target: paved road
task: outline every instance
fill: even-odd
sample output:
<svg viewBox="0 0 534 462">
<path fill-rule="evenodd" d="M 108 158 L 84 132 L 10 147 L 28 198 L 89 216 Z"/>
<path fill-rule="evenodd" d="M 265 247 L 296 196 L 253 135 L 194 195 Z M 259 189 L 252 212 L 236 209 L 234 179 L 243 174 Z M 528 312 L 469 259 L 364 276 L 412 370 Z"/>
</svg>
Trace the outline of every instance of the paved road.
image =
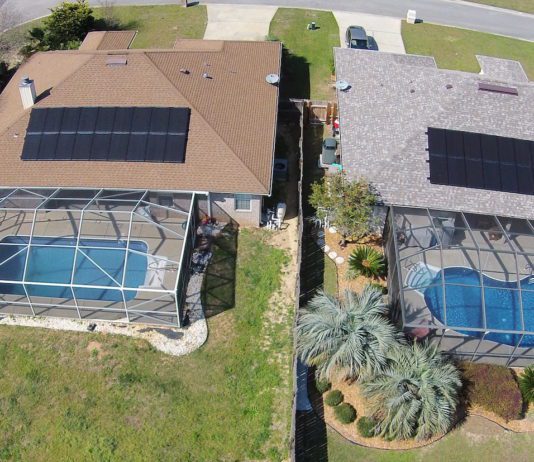
<svg viewBox="0 0 534 462">
<path fill-rule="evenodd" d="M 201 0 L 200 3 L 253 4 L 294 6 L 344 11 L 356 11 L 366 13 L 396 17 L 404 17 L 408 9 L 415 9 L 419 18 L 427 21 L 505 35 L 534 41 L 534 15 L 526 14 L 455 0 L 305 0 Z M 47 14 L 48 8 L 56 4 L 59 0 L 8 0 L 8 3 L 18 9 L 22 20 L 27 20 Z M 115 5 L 132 4 L 147 4 L 174 3 L 169 0 L 114 0 Z M 98 5 L 100 0 L 90 0 L 91 4 Z"/>
</svg>

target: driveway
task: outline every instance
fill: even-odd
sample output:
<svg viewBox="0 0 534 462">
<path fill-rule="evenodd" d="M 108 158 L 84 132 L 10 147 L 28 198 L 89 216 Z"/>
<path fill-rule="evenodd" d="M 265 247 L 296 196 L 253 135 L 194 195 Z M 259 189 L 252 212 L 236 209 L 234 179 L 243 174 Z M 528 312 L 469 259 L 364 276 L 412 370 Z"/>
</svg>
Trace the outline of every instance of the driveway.
<svg viewBox="0 0 534 462">
<path fill-rule="evenodd" d="M 204 39 L 229 40 L 264 40 L 269 31 L 269 26 L 272 19 L 277 10 L 276 6 L 234 5 L 209 4 L 207 7 L 208 23 L 205 32 Z"/>
<path fill-rule="evenodd" d="M 359 25 L 364 27 L 370 39 L 370 43 L 373 48 L 381 51 L 399 53 L 406 53 L 401 35 L 401 21 L 396 18 L 359 13 L 354 13 L 338 11 L 333 11 L 334 15 L 339 27 L 341 47 L 345 45 L 345 33 L 348 26 L 353 25 Z"/>
</svg>

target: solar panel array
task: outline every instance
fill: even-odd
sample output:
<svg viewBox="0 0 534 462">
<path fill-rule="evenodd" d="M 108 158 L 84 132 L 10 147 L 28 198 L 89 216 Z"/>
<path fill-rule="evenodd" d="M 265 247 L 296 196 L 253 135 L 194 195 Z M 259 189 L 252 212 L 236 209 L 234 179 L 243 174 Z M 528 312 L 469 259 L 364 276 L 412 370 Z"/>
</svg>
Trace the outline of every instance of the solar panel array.
<svg viewBox="0 0 534 462">
<path fill-rule="evenodd" d="M 190 115 L 190 108 L 132 107 L 61 107 L 59 108 L 34 108 L 31 112 L 22 153 L 22 160 L 53 161 L 111 161 L 184 163 Z"/>
<path fill-rule="evenodd" d="M 430 182 L 436 184 L 465 187 L 497 191 L 534 195 L 534 141 L 468 132 L 428 127 Z"/>
</svg>

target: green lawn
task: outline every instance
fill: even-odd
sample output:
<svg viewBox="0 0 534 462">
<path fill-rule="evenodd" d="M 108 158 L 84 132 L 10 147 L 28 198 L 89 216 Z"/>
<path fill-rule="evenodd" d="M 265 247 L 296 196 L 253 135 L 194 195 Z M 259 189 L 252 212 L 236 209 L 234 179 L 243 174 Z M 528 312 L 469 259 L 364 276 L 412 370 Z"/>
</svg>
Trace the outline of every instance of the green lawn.
<svg viewBox="0 0 534 462">
<path fill-rule="evenodd" d="M 516 462 L 527 462 L 532 460 L 532 448 L 534 444 L 534 436 L 530 434 L 516 434 L 512 432 L 503 432 L 497 436 L 472 434 L 461 431 L 456 431 L 438 442 L 428 447 L 415 450 L 400 451 L 372 449 L 364 448 L 350 443 L 333 431 L 329 429 L 327 433 L 328 447 L 328 461 L 333 462 L 423 462 L 427 461 L 440 462 L 470 462 L 478 460 L 488 462 L 493 462 L 509 460 Z"/>
<path fill-rule="evenodd" d="M 235 308 L 209 319 L 209 342 L 199 350 L 185 357 L 171 357 L 156 351 L 143 341 L 123 337 L 48 331 L 29 328 L 0 326 L 0 460 L 63 461 L 154 461 L 279 460 L 288 456 L 291 395 L 290 373 L 292 344 L 292 308 L 273 324 L 268 322 L 269 298 L 280 286 L 280 272 L 289 259 L 284 252 L 267 244 L 265 233 L 245 230 L 239 234 L 237 263 Z M 89 342 L 100 342 L 101 352 L 88 349 Z"/>
<path fill-rule="evenodd" d="M 479 72 L 480 68 L 474 55 L 479 54 L 516 60 L 520 61 L 530 79 L 534 81 L 534 43 L 490 34 L 455 28 L 423 23 L 414 25 L 408 24 L 403 20 L 402 25 L 402 36 L 407 53 L 435 56 L 438 67 L 473 72 Z"/>
<path fill-rule="evenodd" d="M 270 24 L 270 36 L 281 40 L 289 53 L 284 59 L 283 70 L 283 80 L 281 84 L 281 96 L 299 98 L 309 98 L 323 100 L 329 100 L 335 97 L 330 78 L 332 72 L 333 58 L 332 47 L 339 46 L 339 32 L 336 20 L 331 12 L 299 9 L 279 8 Z M 314 20 L 320 29 L 313 31 L 307 30 L 307 25 Z"/>
<path fill-rule="evenodd" d="M 324 259 L 325 259 L 324 268 L 324 278 L 323 287 L 325 292 L 332 295 L 337 296 L 338 292 L 338 282 L 337 267 L 335 262 L 325 254 Z"/>
<path fill-rule="evenodd" d="M 137 30 L 138 32 L 131 48 L 171 48 L 177 38 L 203 38 L 207 22 L 207 12 L 205 6 L 197 6 L 185 8 L 177 5 L 155 5 L 151 6 L 115 6 L 110 9 L 111 17 L 119 29 Z M 14 63 L 17 59 L 17 52 L 24 44 L 27 31 L 42 24 L 43 20 L 39 19 L 17 27 L 0 35 L 0 57 Z M 102 29 L 106 28 L 102 18 L 106 17 L 106 10 L 102 8 L 94 8 L 94 15 L 97 20 L 97 25 Z"/>
<path fill-rule="evenodd" d="M 177 38 L 203 38 L 207 22 L 207 12 L 205 6 L 197 6 L 185 8 L 177 5 L 155 5 L 153 6 L 129 6 L 113 7 L 113 15 L 118 22 L 121 28 L 138 30 L 138 34 L 134 40 L 132 48 L 171 48 Z M 97 19 L 102 17 L 104 10 L 100 8 L 94 8 L 94 14 Z"/>
<path fill-rule="evenodd" d="M 534 13 L 534 0 L 469 0 L 469 1 L 477 3 L 485 4 L 502 8 L 510 9 L 530 13 Z"/>
</svg>

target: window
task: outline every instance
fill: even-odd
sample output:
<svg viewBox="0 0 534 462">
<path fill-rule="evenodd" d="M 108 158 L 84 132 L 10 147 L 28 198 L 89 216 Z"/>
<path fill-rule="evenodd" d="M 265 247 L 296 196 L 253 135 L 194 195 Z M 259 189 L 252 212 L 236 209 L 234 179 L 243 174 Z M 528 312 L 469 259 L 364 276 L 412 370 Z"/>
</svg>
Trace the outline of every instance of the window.
<svg viewBox="0 0 534 462">
<path fill-rule="evenodd" d="M 235 194 L 234 198 L 235 200 L 235 206 L 234 206 L 236 211 L 251 211 L 251 196 L 248 194 Z"/>
</svg>

